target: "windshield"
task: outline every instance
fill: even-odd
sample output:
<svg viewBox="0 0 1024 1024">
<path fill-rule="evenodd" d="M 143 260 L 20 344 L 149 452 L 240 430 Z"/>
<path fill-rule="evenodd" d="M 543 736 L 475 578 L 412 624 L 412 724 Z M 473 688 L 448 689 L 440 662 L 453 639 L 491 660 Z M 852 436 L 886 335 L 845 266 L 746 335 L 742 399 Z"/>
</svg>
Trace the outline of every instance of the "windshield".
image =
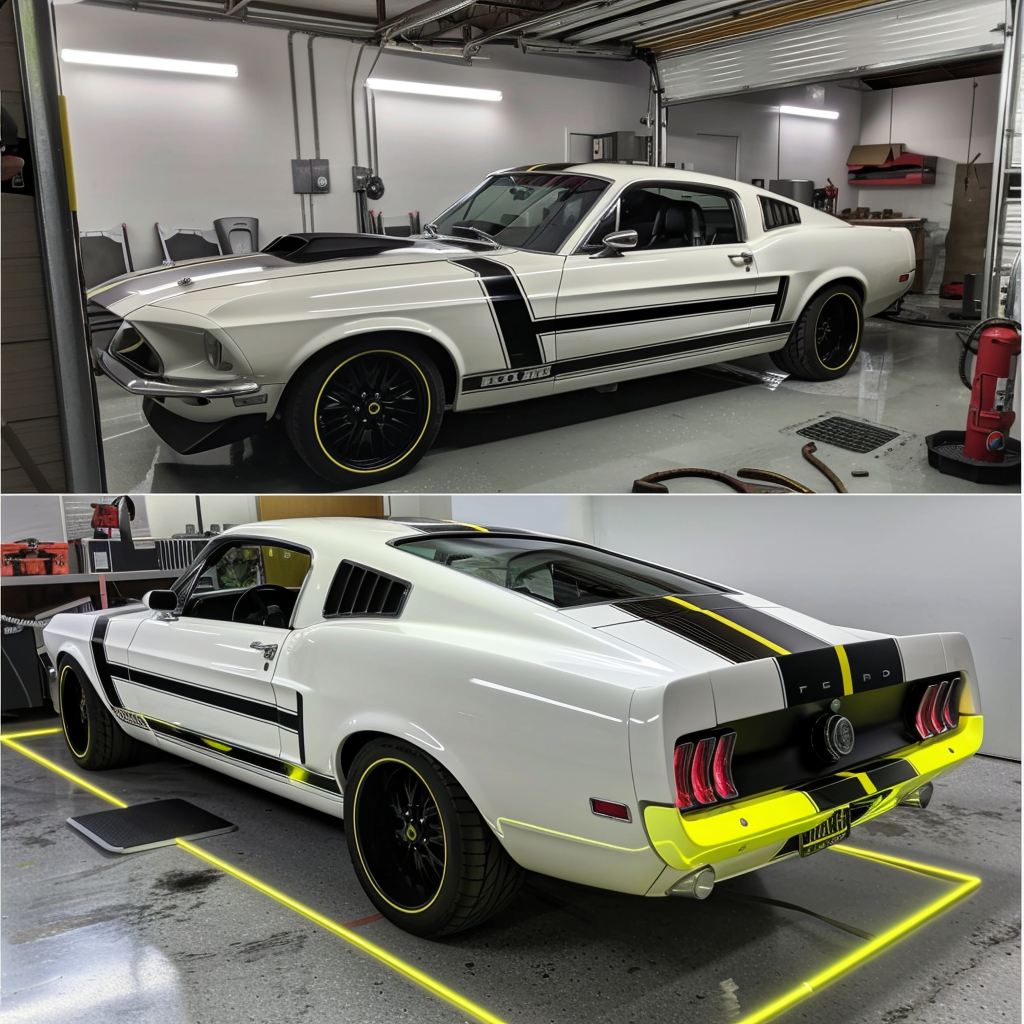
<svg viewBox="0 0 1024 1024">
<path fill-rule="evenodd" d="M 459 571 L 562 608 L 668 595 L 702 595 L 719 594 L 723 591 L 706 582 L 608 552 L 544 538 L 515 538 L 479 535 L 478 536 L 417 538 L 396 543 L 401 549 Z"/>
<path fill-rule="evenodd" d="M 473 238 L 480 237 L 469 229 L 474 228 L 490 236 L 502 245 L 551 253 L 556 252 L 609 186 L 607 182 L 576 174 L 526 173 L 509 173 L 490 178 L 476 190 L 436 219 L 433 224 L 441 235 Z"/>
</svg>

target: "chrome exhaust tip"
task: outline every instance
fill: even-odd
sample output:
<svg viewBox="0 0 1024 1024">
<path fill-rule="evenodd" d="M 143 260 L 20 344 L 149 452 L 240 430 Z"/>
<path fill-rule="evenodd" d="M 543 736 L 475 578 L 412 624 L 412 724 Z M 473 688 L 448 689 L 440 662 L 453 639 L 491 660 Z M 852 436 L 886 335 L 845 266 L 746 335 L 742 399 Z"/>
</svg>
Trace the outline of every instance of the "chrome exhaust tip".
<svg viewBox="0 0 1024 1024">
<path fill-rule="evenodd" d="M 677 895 L 702 900 L 706 898 L 711 894 L 716 878 L 714 869 L 708 865 L 688 874 L 678 881 L 668 890 L 667 895 Z"/>
<path fill-rule="evenodd" d="M 926 808 L 930 802 L 933 794 L 933 785 L 929 782 L 908 794 L 899 801 L 899 805 L 921 808 Z"/>
</svg>

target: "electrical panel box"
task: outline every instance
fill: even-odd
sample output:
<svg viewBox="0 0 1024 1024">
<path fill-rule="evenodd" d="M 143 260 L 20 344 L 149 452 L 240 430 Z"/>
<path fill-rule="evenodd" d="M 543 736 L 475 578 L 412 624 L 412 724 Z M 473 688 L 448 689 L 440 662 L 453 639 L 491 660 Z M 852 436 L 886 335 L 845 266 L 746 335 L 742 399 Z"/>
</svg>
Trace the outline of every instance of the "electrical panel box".
<svg viewBox="0 0 1024 1024">
<path fill-rule="evenodd" d="M 329 161 L 325 159 L 293 159 L 291 163 L 293 180 L 293 192 L 297 194 L 321 194 L 330 192 L 330 178 Z"/>
</svg>

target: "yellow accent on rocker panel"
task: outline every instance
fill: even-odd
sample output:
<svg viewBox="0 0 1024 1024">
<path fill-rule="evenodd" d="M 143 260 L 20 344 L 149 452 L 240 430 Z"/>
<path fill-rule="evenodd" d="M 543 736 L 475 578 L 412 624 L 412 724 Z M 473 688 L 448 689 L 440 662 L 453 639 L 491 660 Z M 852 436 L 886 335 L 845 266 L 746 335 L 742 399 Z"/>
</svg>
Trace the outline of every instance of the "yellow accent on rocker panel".
<svg viewBox="0 0 1024 1024">
<path fill-rule="evenodd" d="M 504 825 L 507 825 L 580 843 L 613 850 L 618 852 L 637 853 L 647 852 L 650 848 L 646 845 L 634 848 L 625 847 L 557 831 L 537 825 L 500 817 L 495 821 L 500 833 Z"/>
<path fill-rule="evenodd" d="M 780 655 L 788 655 L 790 652 L 748 629 L 714 612 L 703 609 L 684 600 L 676 597 L 664 597 L 665 600 L 678 604 L 688 609 L 708 616 L 759 642 Z"/>
<path fill-rule="evenodd" d="M 400 353 L 389 350 L 367 350 L 356 353 L 344 360 L 329 374 L 319 392 L 314 406 L 313 415 L 314 432 L 318 443 L 325 455 L 336 465 L 349 472 L 362 474 L 377 473 L 390 469 L 404 460 L 418 444 L 424 435 L 430 420 L 432 407 L 429 382 L 422 370 L 412 359 Z M 388 465 L 370 470 L 363 470 L 344 465 L 331 456 L 320 437 L 317 421 L 317 410 L 324 391 L 335 374 L 346 364 L 359 357 L 374 354 L 381 354 L 394 356 L 403 359 L 411 365 L 421 377 L 424 383 L 427 404 L 423 427 L 418 437 L 404 454 Z"/>
<path fill-rule="evenodd" d="M 441 825 L 445 856 L 441 879 L 433 898 L 423 906 L 412 910 L 393 904 L 377 885 L 364 859 L 358 836 L 358 832 L 355 828 L 355 818 L 359 794 L 362 786 L 372 769 L 381 764 L 392 763 L 401 765 L 409 770 L 419 778 L 437 807 L 438 803 L 426 780 L 410 765 L 396 758 L 386 757 L 373 762 L 364 772 L 360 778 L 351 799 L 351 817 L 346 813 L 347 828 L 352 828 L 355 847 L 364 871 L 373 888 L 385 902 L 399 912 L 411 915 L 424 912 L 435 902 L 444 884 L 448 868 L 448 843 L 443 821 L 438 810 L 438 820 Z"/>
<path fill-rule="evenodd" d="M 359 949 L 432 994 L 483 1024 L 508 1024 L 505 1020 L 494 1014 L 374 943 L 237 868 L 184 839 L 178 838 L 175 843 L 184 850 L 266 895 Z M 118 807 L 125 808 L 127 804 L 20 744 L 12 736 L 0 735 L 0 741 L 31 759 Z M 33 730 L 33 734 L 53 733 L 60 730 Z"/>
<path fill-rule="evenodd" d="M 842 957 L 758 1010 L 738 1020 L 734 1024 L 764 1024 L 848 973 L 878 953 L 894 944 L 910 932 L 934 918 L 978 888 L 982 881 L 978 877 L 840 844 L 829 848 L 830 852 L 855 856 L 889 866 L 912 871 L 946 881 L 958 883 L 955 888 L 875 937 L 853 952 Z"/>
<path fill-rule="evenodd" d="M 843 645 L 835 645 L 835 649 L 840 665 L 844 696 L 848 696 L 853 694 L 853 687 L 852 674 L 847 654 Z"/>
</svg>

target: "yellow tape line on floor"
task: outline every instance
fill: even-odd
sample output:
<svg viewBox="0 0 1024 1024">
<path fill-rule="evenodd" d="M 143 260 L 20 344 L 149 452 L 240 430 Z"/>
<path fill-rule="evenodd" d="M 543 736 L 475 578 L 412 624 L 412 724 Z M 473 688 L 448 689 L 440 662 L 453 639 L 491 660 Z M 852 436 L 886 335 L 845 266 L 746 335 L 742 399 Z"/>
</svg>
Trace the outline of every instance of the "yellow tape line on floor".
<svg viewBox="0 0 1024 1024">
<path fill-rule="evenodd" d="M 957 884 L 953 889 L 804 981 L 753 1013 L 740 1018 L 733 1024 L 764 1024 L 848 973 L 975 891 L 982 884 L 979 877 L 843 844 L 830 847 L 831 851 Z M 343 926 L 184 839 L 176 839 L 179 847 L 259 891 L 376 959 L 416 984 L 485 1024 L 507 1024 L 502 1019 L 462 996 L 442 983 Z M 0 735 L 1 742 L 115 806 L 128 807 L 124 802 L 17 742 L 21 738 L 59 733 L 59 728 Z"/>
</svg>

